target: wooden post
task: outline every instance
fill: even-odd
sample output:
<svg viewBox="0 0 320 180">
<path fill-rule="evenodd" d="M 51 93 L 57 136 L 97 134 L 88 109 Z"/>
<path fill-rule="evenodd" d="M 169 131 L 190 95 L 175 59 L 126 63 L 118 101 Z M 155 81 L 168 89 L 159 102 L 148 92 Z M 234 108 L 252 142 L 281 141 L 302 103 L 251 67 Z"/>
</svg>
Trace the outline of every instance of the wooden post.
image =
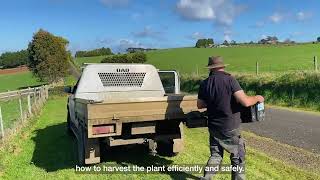
<svg viewBox="0 0 320 180">
<path fill-rule="evenodd" d="M 37 90 L 38 89 L 34 88 L 34 102 L 36 105 L 37 101 Z"/>
<path fill-rule="evenodd" d="M 314 56 L 314 70 L 317 71 L 318 71 L 318 65 L 317 60 L 317 56 Z"/>
<path fill-rule="evenodd" d="M 20 92 L 19 97 L 19 103 L 20 111 L 20 115 L 22 122 L 24 119 L 23 115 L 22 102 L 22 97 Z"/>
<path fill-rule="evenodd" d="M 2 140 L 4 137 L 4 128 L 3 123 L 2 110 L 0 106 L 0 125 L 2 127 L 0 127 Z"/>
<path fill-rule="evenodd" d="M 256 65 L 256 75 L 260 74 L 259 73 L 259 62 L 257 60 Z"/>
<path fill-rule="evenodd" d="M 28 105 L 28 110 L 30 116 L 32 114 L 31 103 L 31 98 L 30 91 L 27 97 Z"/>
</svg>

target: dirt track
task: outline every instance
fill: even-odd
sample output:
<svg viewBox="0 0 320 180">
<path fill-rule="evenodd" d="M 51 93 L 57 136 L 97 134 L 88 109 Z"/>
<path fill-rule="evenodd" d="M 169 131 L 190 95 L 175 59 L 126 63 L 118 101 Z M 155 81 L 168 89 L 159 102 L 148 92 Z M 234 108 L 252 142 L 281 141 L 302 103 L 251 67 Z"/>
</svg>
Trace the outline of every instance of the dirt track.
<svg viewBox="0 0 320 180">
<path fill-rule="evenodd" d="M 21 67 L 6 69 L 0 69 L 0 75 L 8 74 L 12 74 L 21 72 L 25 72 L 29 71 L 27 67 L 28 66 L 21 66 Z"/>
<path fill-rule="evenodd" d="M 265 121 L 256 123 L 242 124 L 242 129 L 248 131 L 252 132 L 263 137 L 267 137 L 280 142 L 305 149 L 314 153 L 320 153 L 320 116 L 312 113 L 304 112 L 299 112 L 280 109 L 269 108 L 266 112 L 267 117 Z"/>
</svg>

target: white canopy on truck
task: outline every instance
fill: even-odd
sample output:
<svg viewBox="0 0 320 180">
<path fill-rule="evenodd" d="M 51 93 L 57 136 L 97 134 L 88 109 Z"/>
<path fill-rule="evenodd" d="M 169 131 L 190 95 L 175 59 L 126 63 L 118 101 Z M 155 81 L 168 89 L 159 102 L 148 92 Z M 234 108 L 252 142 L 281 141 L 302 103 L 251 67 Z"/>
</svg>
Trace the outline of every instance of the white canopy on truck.
<svg viewBox="0 0 320 180">
<path fill-rule="evenodd" d="M 103 63 L 99 64 L 90 64 L 85 67 L 83 71 L 80 79 L 77 84 L 76 89 L 75 98 L 97 101 L 109 101 L 107 100 L 147 97 L 163 97 L 165 93 L 164 89 L 157 70 L 154 66 L 150 65 L 142 64 L 118 64 Z"/>
</svg>

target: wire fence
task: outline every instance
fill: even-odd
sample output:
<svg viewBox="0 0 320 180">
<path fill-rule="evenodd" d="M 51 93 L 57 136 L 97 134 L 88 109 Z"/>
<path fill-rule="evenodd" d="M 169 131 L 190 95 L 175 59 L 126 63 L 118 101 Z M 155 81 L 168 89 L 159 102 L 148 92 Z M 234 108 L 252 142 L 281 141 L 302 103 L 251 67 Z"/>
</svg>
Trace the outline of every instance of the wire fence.
<svg viewBox="0 0 320 180">
<path fill-rule="evenodd" d="M 5 138 L 14 133 L 25 124 L 30 118 L 38 113 L 48 98 L 48 92 L 49 86 L 40 86 L 42 87 L 30 88 L 21 90 L 5 92 L 0 94 L 0 139 L 4 140 Z"/>
<path fill-rule="evenodd" d="M 283 73 L 301 71 L 305 71 L 320 72 L 319 67 L 317 55 L 309 58 L 296 58 L 289 61 L 282 61 L 280 62 L 264 60 L 262 59 L 254 61 L 250 60 L 250 62 L 237 61 L 233 61 L 228 67 L 227 65 L 227 71 L 233 73 L 248 73 L 252 74 L 269 73 Z M 197 64 L 192 64 L 192 66 L 188 66 L 176 65 L 175 69 L 179 71 L 180 74 L 187 75 L 200 76 L 208 74 L 208 69 L 203 67 L 207 66 L 204 64 L 201 65 Z M 230 63 L 225 63 L 228 64 Z"/>
</svg>

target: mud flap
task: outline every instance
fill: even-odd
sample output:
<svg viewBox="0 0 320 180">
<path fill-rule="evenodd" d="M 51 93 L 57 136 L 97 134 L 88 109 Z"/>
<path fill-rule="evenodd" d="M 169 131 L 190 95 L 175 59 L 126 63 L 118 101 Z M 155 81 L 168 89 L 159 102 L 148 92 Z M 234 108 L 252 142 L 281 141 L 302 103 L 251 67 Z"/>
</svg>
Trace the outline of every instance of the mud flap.
<svg viewBox="0 0 320 180">
<path fill-rule="evenodd" d="M 179 125 L 180 133 L 180 139 L 173 139 L 173 153 L 178 153 L 183 151 L 184 149 L 184 136 L 183 129 L 183 125 L 182 121 Z"/>
<path fill-rule="evenodd" d="M 86 139 L 85 144 L 85 164 L 95 164 L 100 163 L 100 146 L 99 139 L 97 138 L 93 139 Z"/>
</svg>

